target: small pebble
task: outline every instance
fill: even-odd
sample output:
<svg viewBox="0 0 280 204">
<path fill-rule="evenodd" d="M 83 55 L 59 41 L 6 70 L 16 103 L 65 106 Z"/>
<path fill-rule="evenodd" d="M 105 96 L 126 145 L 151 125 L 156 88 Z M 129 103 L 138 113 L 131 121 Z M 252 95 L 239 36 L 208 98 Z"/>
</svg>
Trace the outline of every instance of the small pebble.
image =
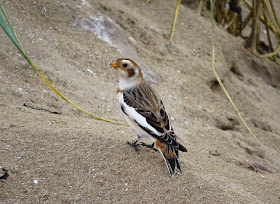
<svg viewBox="0 0 280 204">
<path fill-rule="evenodd" d="M 91 73 L 92 75 L 93 73 L 93 71 L 91 69 L 87 68 L 87 71 Z"/>
</svg>

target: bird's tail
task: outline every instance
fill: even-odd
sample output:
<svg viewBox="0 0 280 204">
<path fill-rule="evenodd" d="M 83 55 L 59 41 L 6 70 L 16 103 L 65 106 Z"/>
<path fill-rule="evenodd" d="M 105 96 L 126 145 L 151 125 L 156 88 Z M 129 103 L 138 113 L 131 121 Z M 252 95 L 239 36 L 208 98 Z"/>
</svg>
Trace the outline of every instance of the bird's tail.
<svg viewBox="0 0 280 204">
<path fill-rule="evenodd" d="M 170 156 L 170 154 L 166 154 L 166 155 L 161 151 L 160 151 L 164 159 L 167 166 L 169 172 L 171 176 L 173 176 L 177 174 L 181 174 L 181 169 L 176 153 L 175 156 L 171 157 Z M 179 150 L 174 150 L 177 151 Z M 169 156 L 170 158 L 168 158 Z"/>
</svg>

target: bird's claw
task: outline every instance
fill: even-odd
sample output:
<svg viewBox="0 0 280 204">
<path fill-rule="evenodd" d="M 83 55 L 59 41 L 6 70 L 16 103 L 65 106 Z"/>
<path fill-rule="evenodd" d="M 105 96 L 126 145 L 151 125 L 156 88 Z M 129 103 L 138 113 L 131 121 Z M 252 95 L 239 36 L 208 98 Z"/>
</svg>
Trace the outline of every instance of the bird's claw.
<svg viewBox="0 0 280 204">
<path fill-rule="evenodd" d="M 141 142 L 141 145 L 152 149 L 155 151 L 159 151 L 155 148 L 154 147 L 154 143 L 153 143 L 149 145 L 143 142 Z"/>
<path fill-rule="evenodd" d="M 137 140 L 134 142 L 127 142 L 127 145 L 128 143 L 131 147 L 135 147 L 134 148 L 137 153 L 138 149 L 137 146 L 139 145 Z"/>
</svg>

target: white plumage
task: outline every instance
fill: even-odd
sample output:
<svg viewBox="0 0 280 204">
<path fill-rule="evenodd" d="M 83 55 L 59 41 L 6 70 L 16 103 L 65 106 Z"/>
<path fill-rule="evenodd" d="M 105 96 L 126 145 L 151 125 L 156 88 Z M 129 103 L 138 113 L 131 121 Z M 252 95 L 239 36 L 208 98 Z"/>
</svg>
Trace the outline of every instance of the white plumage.
<svg viewBox="0 0 280 204">
<path fill-rule="evenodd" d="M 119 59 L 111 64 L 117 71 L 119 79 L 119 83 L 117 95 L 121 110 L 125 118 L 137 136 L 137 141 L 131 144 L 131 146 L 137 146 L 137 142 L 144 137 L 152 141 L 152 145 L 145 144 L 144 146 L 155 148 L 160 151 L 165 161 L 170 174 L 173 176 L 181 173 L 181 168 L 178 159 L 178 150 L 185 152 L 188 150 L 176 141 L 177 136 L 175 134 L 171 125 L 167 112 L 166 112 L 162 102 L 152 88 L 145 82 L 140 69 L 134 61 L 127 59 Z"/>
</svg>

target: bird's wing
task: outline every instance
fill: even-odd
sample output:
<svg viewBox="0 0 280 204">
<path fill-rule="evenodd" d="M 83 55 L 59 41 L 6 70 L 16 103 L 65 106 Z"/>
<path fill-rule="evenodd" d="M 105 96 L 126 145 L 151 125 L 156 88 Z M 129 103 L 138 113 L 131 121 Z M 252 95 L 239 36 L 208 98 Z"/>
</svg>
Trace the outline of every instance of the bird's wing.
<svg viewBox="0 0 280 204">
<path fill-rule="evenodd" d="M 167 113 L 161 100 L 157 96 L 153 89 L 149 85 L 144 83 L 128 90 L 123 92 L 123 99 L 124 100 L 120 101 L 122 111 L 132 119 L 146 132 L 160 141 L 179 150 L 183 151 L 187 151 L 183 146 L 176 141 L 176 136 L 171 126 L 169 118 Z"/>
</svg>

